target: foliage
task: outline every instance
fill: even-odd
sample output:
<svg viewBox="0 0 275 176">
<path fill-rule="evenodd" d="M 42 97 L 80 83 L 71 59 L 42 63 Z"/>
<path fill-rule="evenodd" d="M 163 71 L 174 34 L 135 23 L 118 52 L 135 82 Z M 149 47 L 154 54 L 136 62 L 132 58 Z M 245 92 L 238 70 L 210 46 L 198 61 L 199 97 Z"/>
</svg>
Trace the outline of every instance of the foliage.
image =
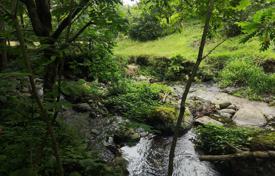
<svg viewBox="0 0 275 176">
<path fill-rule="evenodd" d="M 75 76 L 79 78 L 83 78 L 90 81 L 94 81 L 96 80 L 99 82 L 107 83 L 111 81 L 118 81 L 118 79 L 122 76 L 121 67 L 119 63 L 118 64 L 119 60 L 115 58 L 108 52 L 103 49 L 95 49 L 95 50 L 77 55 L 73 56 L 73 55 L 68 58 L 65 65 L 65 70 L 64 70 L 67 77 L 70 77 Z"/>
<path fill-rule="evenodd" d="M 69 97 L 76 97 L 80 98 L 83 97 L 95 96 L 99 96 L 103 94 L 104 93 L 102 89 L 100 89 L 97 83 L 87 82 L 84 80 L 81 79 L 77 81 L 63 81 L 61 84 L 61 92 L 65 95 Z"/>
<path fill-rule="evenodd" d="M 106 106 L 115 113 L 119 113 L 125 115 L 127 118 L 136 120 L 139 122 L 145 122 L 148 117 L 154 108 L 161 104 L 162 95 L 171 93 L 171 89 L 163 84 L 156 84 L 158 83 L 151 84 L 143 82 L 130 82 L 125 84 L 125 82 L 119 85 L 121 86 L 116 86 L 116 89 L 119 89 L 119 91 L 112 91 L 110 92 L 121 93 L 119 94 L 109 95 L 108 99 L 106 103 Z"/>
<path fill-rule="evenodd" d="M 153 40 L 163 36 L 164 30 L 162 26 L 161 26 L 156 18 L 148 14 L 145 14 L 145 15 L 138 18 L 136 18 L 133 20 L 133 24 L 131 24 L 129 31 L 129 35 L 132 39 L 136 40 L 143 41 Z"/>
<path fill-rule="evenodd" d="M 275 38 L 275 30 L 274 28 L 275 24 L 275 20 L 274 7 L 270 7 L 270 8 L 263 9 L 256 12 L 251 20 L 247 22 L 242 22 L 238 24 L 242 27 L 244 33 L 246 34 L 245 38 L 243 38 L 242 42 L 246 42 L 253 37 L 259 37 L 261 42 L 261 50 L 263 51 L 268 49 L 273 42 L 274 44 Z"/>
<path fill-rule="evenodd" d="M 235 153 L 235 148 L 239 148 L 240 149 L 245 148 L 249 146 L 253 136 L 254 136 L 259 132 L 255 129 L 236 127 L 226 128 L 226 127 L 210 125 L 205 125 L 203 126 L 199 126 L 196 130 L 197 135 L 198 133 L 198 138 L 196 142 L 198 147 L 208 153 L 213 154 L 222 154 Z"/>
<path fill-rule="evenodd" d="M 270 93 L 274 93 L 275 91 L 274 86 L 275 88 L 275 79 L 274 74 L 268 74 L 264 73 L 263 69 L 255 64 L 254 62 L 248 59 L 235 59 L 228 64 L 220 74 L 220 82 L 222 86 L 246 86 L 248 87 L 256 93 L 259 94 Z"/>
</svg>

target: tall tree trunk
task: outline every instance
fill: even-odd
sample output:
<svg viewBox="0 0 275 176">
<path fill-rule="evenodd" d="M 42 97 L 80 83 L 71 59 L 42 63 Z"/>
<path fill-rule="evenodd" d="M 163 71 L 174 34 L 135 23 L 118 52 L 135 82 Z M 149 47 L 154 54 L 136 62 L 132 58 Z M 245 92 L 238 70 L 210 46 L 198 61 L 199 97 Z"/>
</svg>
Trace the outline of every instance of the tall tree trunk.
<svg viewBox="0 0 275 176">
<path fill-rule="evenodd" d="M 172 176 L 173 172 L 173 163 L 175 154 L 175 150 L 181 124 L 182 124 L 186 107 L 186 102 L 188 93 L 196 75 L 199 68 L 200 64 L 203 59 L 203 54 L 207 36 L 208 32 L 209 32 L 210 20 L 212 16 L 212 13 L 214 5 L 214 0 L 209 0 L 208 5 L 208 11 L 207 11 L 205 23 L 203 32 L 202 36 L 199 50 L 197 59 L 192 71 L 192 73 L 189 78 L 185 87 L 185 90 L 182 96 L 181 101 L 180 107 L 180 111 L 176 125 L 174 135 L 172 142 L 170 151 L 169 156 L 168 172 L 168 176 Z"/>
<path fill-rule="evenodd" d="M 3 39 L 0 35 L 0 71 L 1 71 L 6 68 L 8 60 L 7 62 L 7 51 L 6 40 L 3 36 Z M 5 30 L 4 25 L 4 21 L 0 21 L 0 31 L 3 32 Z"/>
<path fill-rule="evenodd" d="M 29 79 L 32 93 L 39 108 L 41 119 L 46 122 L 47 127 L 47 131 L 49 134 L 51 139 L 53 152 L 56 159 L 58 176 L 64 176 L 63 164 L 62 164 L 60 152 L 59 147 L 54 131 L 51 120 L 48 113 L 39 97 L 35 84 L 33 73 L 33 72 L 29 58 L 27 55 L 25 41 L 23 37 L 22 30 L 17 18 L 17 16 L 12 16 L 13 21 L 15 25 L 17 37 L 19 41 L 20 45 L 21 52 L 25 63 L 26 67 L 30 74 Z"/>
</svg>

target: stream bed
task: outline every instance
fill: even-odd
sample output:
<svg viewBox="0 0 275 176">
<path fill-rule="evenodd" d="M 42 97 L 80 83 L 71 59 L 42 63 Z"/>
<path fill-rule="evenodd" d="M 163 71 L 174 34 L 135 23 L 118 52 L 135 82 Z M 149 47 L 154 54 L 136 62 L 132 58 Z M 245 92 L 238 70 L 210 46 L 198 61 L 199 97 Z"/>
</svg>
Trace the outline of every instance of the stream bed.
<svg viewBox="0 0 275 176">
<path fill-rule="evenodd" d="M 172 137 L 149 136 L 140 139 L 140 141 L 134 146 L 126 146 L 122 148 L 122 156 L 129 162 L 127 167 L 130 176 L 167 176 L 168 158 Z M 222 176 L 223 174 L 218 172 L 215 168 L 215 166 L 208 162 L 200 161 L 193 142 L 196 136 L 193 130 L 190 131 L 178 139 L 174 162 L 174 171 L 173 176 Z M 213 84 L 198 84 L 193 86 L 190 91 L 189 97 L 194 96 L 199 97 L 212 102 L 217 102 L 229 101 L 239 107 L 261 112 L 268 116 L 275 116 L 275 107 L 270 107 L 267 103 L 247 100 L 249 99 L 236 97 L 223 92 L 223 91 Z M 171 85 L 179 100 L 184 89 L 182 85 Z"/>
<path fill-rule="evenodd" d="M 128 167 L 127 167 L 130 176 L 164 176 L 168 173 L 166 173 L 168 165 L 168 158 L 170 147 L 172 137 L 167 138 L 155 136 L 157 137 L 152 136 L 139 139 L 139 143 L 132 147 L 126 146 L 122 148 L 122 154 L 124 158 L 128 161 Z M 197 152 L 195 150 L 194 145 L 192 141 L 195 137 L 195 133 L 191 130 L 186 134 L 178 139 L 174 163 L 174 172 L 173 176 L 222 176 L 219 172 L 215 170 L 214 166 L 208 162 L 204 162 L 199 160 Z"/>
</svg>

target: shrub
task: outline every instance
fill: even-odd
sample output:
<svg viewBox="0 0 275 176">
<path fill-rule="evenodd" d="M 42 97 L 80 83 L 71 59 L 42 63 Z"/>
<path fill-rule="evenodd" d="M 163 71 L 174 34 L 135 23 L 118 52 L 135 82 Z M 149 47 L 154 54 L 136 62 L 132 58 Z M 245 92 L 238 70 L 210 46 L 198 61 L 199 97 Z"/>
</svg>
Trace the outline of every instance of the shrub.
<svg viewBox="0 0 275 176">
<path fill-rule="evenodd" d="M 212 154 L 222 154 L 235 153 L 235 151 L 234 147 L 241 149 L 249 146 L 251 142 L 253 136 L 254 136 L 259 132 L 255 129 L 247 128 L 236 127 L 232 128 L 228 128 L 220 126 L 210 125 L 203 125 L 205 126 L 200 126 L 196 128 L 196 132 L 198 136 L 196 143 L 199 148 L 204 150 L 206 152 Z"/>
<path fill-rule="evenodd" d="M 97 83 L 93 82 L 88 82 L 82 79 L 81 79 L 77 81 L 63 81 L 61 84 L 61 91 L 64 96 L 65 94 L 65 98 L 70 101 L 73 102 L 82 102 L 87 100 L 92 97 L 94 98 L 98 98 L 102 96 L 106 93 L 104 88 L 99 87 L 99 85 Z"/>
<path fill-rule="evenodd" d="M 78 78 L 86 79 L 87 80 L 92 81 L 97 80 L 100 82 L 105 82 L 116 81 L 120 78 L 122 73 L 121 70 L 121 66 L 119 63 L 119 59 L 114 59 L 111 55 L 110 53 L 105 52 L 101 51 L 103 52 L 99 52 L 93 53 L 94 52 L 81 54 L 80 55 L 70 56 L 66 59 L 65 68 L 65 76 L 70 77 L 74 75 Z"/>
<path fill-rule="evenodd" d="M 123 115 L 130 119 L 134 119 L 138 121 L 145 122 L 148 117 L 157 105 L 163 104 L 161 100 L 164 94 L 169 94 L 172 92 L 170 87 L 157 83 L 151 84 L 144 82 L 134 82 L 126 81 L 116 86 L 111 92 L 116 94 L 109 94 L 107 102 L 106 100 L 106 105 L 109 109 L 115 113 L 118 113 Z M 114 90 L 118 88 L 118 91 Z"/>
<path fill-rule="evenodd" d="M 223 87 L 230 86 L 239 86 L 243 87 L 247 86 L 248 87 L 256 93 L 258 94 L 269 93 L 275 93 L 275 78 L 274 74 L 268 74 L 264 73 L 263 69 L 256 64 L 252 61 L 247 59 L 241 59 L 239 60 L 235 59 L 228 64 L 220 74 L 219 76 L 220 82 Z"/>
<path fill-rule="evenodd" d="M 135 18 L 132 25 L 130 27 L 129 31 L 129 35 L 132 39 L 136 40 L 143 41 L 153 40 L 163 36 L 164 30 L 157 19 L 157 18 L 154 17 L 148 14 L 146 14 L 138 18 Z"/>
</svg>

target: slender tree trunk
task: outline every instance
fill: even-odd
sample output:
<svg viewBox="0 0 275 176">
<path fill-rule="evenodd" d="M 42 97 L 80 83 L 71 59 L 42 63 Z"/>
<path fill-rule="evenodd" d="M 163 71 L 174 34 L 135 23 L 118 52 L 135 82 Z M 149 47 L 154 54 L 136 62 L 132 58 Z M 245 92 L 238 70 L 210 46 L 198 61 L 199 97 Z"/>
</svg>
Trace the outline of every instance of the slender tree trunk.
<svg viewBox="0 0 275 176">
<path fill-rule="evenodd" d="M 44 107 L 42 102 L 40 98 L 39 97 L 35 84 L 34 79 L 32 67 L 27 55 L 25 42 L 23 36 L 21 28 L 18 21 L 17 16 L 14 16 L 12 17 L 15 24 L 16 29 L 16 33 L 20 44 L 21 50 L 26 67 L 28 70 L 30 74 L 29 79 L 31 86 L 32 93 L 35 99 L 40 111 L 41 118 L 46 122 L 47 126 L 47 130 L 51 138 L 52 142 L 52 146 L 55 157 L 57 162 L 58 174 L 59 176 L 63 176 L 64 174 L 64 172 L 60 154 L 59 150 L 59 146 L 57 140 L 55 136 L 53 127 L 47 111 Z"/>
<path fill-rule="evenodd" d="M 185 87 L 185 90 L 182 96 L 181 101 L 180 107 L 180 111 L 176 125 L 174 135 L 172 142 L 170 151 L 169 156 L 168 172 L 168 176 L 172 176 L 173 172 L 173 163 L 175 154 L 175 150 L 181 124 L 182 124 L 186 107 L 185 108 L 188 93 L 196 75 L 199 68 L 200 64 L 203 59 L 203 54 L 207 36 L 208 32 L 209 32 L 210 20 L 212 16 L 212 13 L 214 5 L 214 0 L 209 0 L 208 7 L 208 11 L 207 11 L 205 23 L 200 46 L 198 56 L 196 62 L 194 66 L 191 74 L 189 78 Z"/>
<path fill-rule="evenodd" d="M 1 35 L 0 37 L 0 50 L 1 48 L 0 53 L 0 71 L 1 71 L 6 68 L 8 60 L 7 62 L 7 53 L 6 46 L 7 48 L 6 44 L 6 40 L 5 38 L 1 38 Z M 4 27 L 4 22 L 2 21 L 0 21 L 0 32 L 3 32 L 5 30 Z"/>
</svg>

